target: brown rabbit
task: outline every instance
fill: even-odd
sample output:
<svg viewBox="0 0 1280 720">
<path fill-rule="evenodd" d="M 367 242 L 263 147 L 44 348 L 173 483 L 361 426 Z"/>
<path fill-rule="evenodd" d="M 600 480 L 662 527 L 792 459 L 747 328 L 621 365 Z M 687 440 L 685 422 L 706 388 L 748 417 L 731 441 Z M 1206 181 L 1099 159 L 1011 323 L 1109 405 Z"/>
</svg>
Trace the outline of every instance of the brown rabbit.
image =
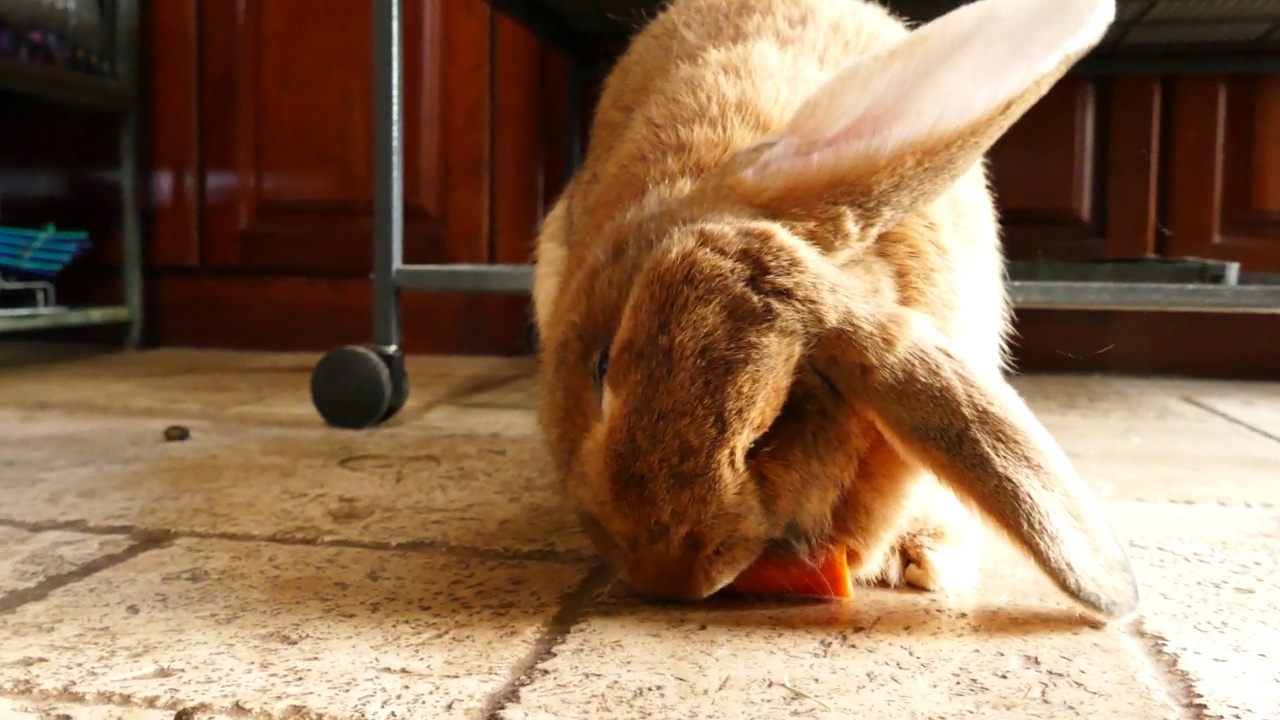
<svg viewBox="0 0 1280 720">
<path fill-rule="evenodd" d="M 534 301 L 542 344 L 539 419 L 575 509 L 598 551 L 635 589 L 655 597 L 699 600 L 723 588 L 768 547 L 805 554 L 820 544 L 848 546 L 857 580 L 940 590 L 974 585 L 978 578 L 978 512 L 1008 533 L 1067 594 L 1108 619 L 1135 611 L 1140 593 L 1129 560 L 1063 452 L 1003 377 L 1010 315 L 994 206 L 983 159 L 991 145 L 1101 38 L 1115 15 L 1112 0 L 978 0 L 913 31 L 878 5 L 856 0 L 675 0 L 636 37 L 605 82 L 583 166 L 548 215 L 538 240 Z"/>
</svg>

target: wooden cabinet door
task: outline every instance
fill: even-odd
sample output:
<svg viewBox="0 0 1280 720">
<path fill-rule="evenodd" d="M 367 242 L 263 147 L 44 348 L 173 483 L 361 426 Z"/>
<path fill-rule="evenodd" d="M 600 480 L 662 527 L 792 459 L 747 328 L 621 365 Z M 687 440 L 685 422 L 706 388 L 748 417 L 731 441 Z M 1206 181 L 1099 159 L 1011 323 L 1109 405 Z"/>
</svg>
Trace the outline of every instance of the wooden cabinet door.
<svg viewBox="0 0 1280 720">
<path fill-rule="evenodd" d="M 990 154 L 991 174 L 1001 213 L 1006 251 L 1010 258 L 1072 260 L 1143 255 L 1151 252 L 1155 231 L 1157 151 L 1159 147 L 1160 82 L 1154 79 L 1128 78 L 1110 80 L 1070 76 L 1061 81 L 994 146 Z"/>
<path fill-rule="evenodd" d="M 153 188 L 154 227 L 151 247 L 155 336 L 164 343 L 202 346 L 324 350 L 338 344 L 368 341 L 372 323 L 369 277 L 372 261 L 372 0 L 172 0 L 153 14 Z M 547 190 L 546 109 L 552 100 L 542 89 L 553 60 L 536 38 L 480 0 L 403 0 L 403 37 L 406 263 L 526 263 Z M 510 353 L 525 349 L 528 298 L 406 293 L 401 303 L 406 351 Z M 179 50 L 188 40 L 198 40 L 199 53 Z M 175 182 L 190 175 L 199 182 Z"/>
<path fill-rule="evenodd" d="M 1166 173 L 1168 188 L 1167 224 L 1169 232 L 1164 250 L 1167 254 L 1237 260 L 1246 271 L 1280 272 L 1280 75 L 1226 78 L 1180 78 L 1174 81 L 1169 132 L 1170 157 Z"/>
<path fill-rule="evenodd" d="M 372 10 L 370 0 L 242 0 L 202 3 L 202 111 L 204 266 L 317 275 L 368 274 L 371 260 L 372 164 Z M 487 98 L 488 18 L 482 2 L 468 0 L 410 0 L 404 3 L 404 79 L 406 254 L 411 260 L 483 260 L 482 225 L 487 197 L 483 168 L 487 142 L 484 102 Z M 440 143 L 442 125 L 448 130 L 449 143 Z"/>
</svg>

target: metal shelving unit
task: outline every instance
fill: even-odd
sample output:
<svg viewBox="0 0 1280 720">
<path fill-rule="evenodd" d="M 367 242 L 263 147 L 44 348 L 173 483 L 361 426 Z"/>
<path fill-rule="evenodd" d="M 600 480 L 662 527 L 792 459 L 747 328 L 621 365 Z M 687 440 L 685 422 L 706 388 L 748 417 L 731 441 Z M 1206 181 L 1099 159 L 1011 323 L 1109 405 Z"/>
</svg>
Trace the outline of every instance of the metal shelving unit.
<svg viewBox="0 0 1280 720">
<path fill-rule="evenodd" d="M 333 349 L 318 362 L 311 379 L 312 402 L 330 425 L 349 428 L 371 427 L 395 416 L 407 398 L 408 382 L 401 354 L 400 291 L 496 294 L 527 294 L 532 288 L 532 265 L 416 265 L 403 263 L 403 203 L 401 77 L 401 0 L 374 0 L 375 205 L 372 344 Z M 1280 5 L 1264 13 L 1231 0 L 1118 0 L 1117 22 L 1099 50 L 1081 62 L 1073 71 L 1092 75 L 1242 73 L 1280 73 Z M 1010 278 L 1011 299 L 1019 308 L 1280 314 L 1280 285 L 1252 280 L 1227 283 L 1163 282 L 1158 274 L 1141 281 L 1084 281 Z M 657 0 L 488 0 L 490 5 L 528 27 L 534 34 L 565 49 L 573 74 L 588 70 L 573 59 L 591 41 L 624 41 L 661 2 Z M 966 0 L 888 0 L 887 5 L 914 21 L 927 21 L 970 1 Z M 571 160 L 578 157 L 577 143 L 570 141 Z"/>
<path fill-rule="evenodd" d="M 133 349 L 140 343 L 142 324 L 142 244 L 137 159 L 137 42 L 139 23 L 139 0 L 104 0 L 100 33 L 111 40 L 104 46 L 113 71 L 111 75 L 97 75 L 59 66 L 27 62 L 12 58 L 0 58 L 0 95 L 16 95 L 114 115 L 119 123 L 120 176 L 122 209 L 122 253 L 121 262 L 122 304 L 96 307 L 74 307 L 24 315 L 0 315 L 0 333 L 94 325 L 123 324 L 128 326 L 126 346 Z"/>
</svg>

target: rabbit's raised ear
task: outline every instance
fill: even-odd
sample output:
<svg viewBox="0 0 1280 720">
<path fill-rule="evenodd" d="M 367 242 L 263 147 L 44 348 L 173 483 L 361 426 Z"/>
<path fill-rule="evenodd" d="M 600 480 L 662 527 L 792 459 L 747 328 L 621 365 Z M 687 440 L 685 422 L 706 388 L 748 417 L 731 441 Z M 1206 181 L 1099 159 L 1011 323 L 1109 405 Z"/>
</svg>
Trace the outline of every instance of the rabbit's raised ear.
<svg viewBox="0 0 1280 720">
<path fill-rule="evenodd" d="M 877 426 L 903 455 L 920 463 L 1004 530 L 1017 544 L 1021 545 L 1065 593 L 1106 618 L 1117 619 L 1130 615 L 1139 603 L 1139 586 L 1126 553 L 1113 535 L 1095 496 L 1077 473 L 1065 453 L 1009 383 L 997 373 L 983 373 L 962 359 L 945 336 L 909 311 L 895 311 L 869 326 L 864 322 L 848 322 L 819 344 L 817 360 L 836 384 L 864 402 Z"/>
<path fill-rule="evenodd" d="M 747 163 L 736 179 L 745 200 L 781 211 L 802 212 L 816 205 L 840 204 L 851 207 L 868 230 L 885 227 L 920 205 L 930 201 L 977 163 L 985 152 L 1083 56 L 1099 42 L 1115 15 L 1114 0 L 977 0 L 912 31 L 894 46 L 858 59 L 838 73 L 806 101 L 774 143 Z"/>
</svg>

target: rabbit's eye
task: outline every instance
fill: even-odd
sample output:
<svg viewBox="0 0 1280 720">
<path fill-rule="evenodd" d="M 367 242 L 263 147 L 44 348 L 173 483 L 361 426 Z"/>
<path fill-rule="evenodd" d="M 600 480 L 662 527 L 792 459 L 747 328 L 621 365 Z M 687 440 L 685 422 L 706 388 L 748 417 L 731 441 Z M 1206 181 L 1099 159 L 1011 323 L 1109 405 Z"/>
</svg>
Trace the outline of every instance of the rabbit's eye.
<svg viewBox="0 0 1280 720">
<path fill-rule="evenodd" d="M 602 385 L 607 374 L 609 365 L 609 348 L 607 347 L 600 351 L 596 358 L 594 369 L 595 382 L 598 386 Z"/>
</svg>

